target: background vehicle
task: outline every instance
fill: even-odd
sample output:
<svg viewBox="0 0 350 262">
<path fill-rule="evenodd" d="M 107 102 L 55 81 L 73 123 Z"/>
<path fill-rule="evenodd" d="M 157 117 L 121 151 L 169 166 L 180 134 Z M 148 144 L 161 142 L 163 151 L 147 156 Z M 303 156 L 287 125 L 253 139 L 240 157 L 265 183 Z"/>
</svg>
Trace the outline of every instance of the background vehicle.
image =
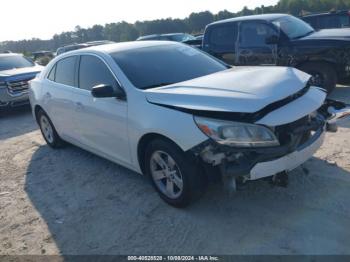
<svg viewBox="0 0 350 262">
<path fill-rule="evenodd" d="M 36 76 L 42 69 L 42 67 L 37 65 L 32 61 L 22 55 L 13 53 L 7 54 L 0 54 L 0 107 L 14 107 L 23 105 L 29 103 L 28 96 L 28 82 Z"/>
<path fill-rule="evenodd" d="M 303 20 L 309 24 L 316 30 L 331 28 L 339 28 L 350 27 L 350 11 L 346 10 L 342 10 L 344 11 L 336 11 L 323 13 L 311 14 L 300 17 Z"/>
<path fill-rule="evenodd" d="M 51 59 L 55 56 L 53 52 L 49 51 L 37 51 L 32 53 L 33 57 L 33 60 L 40 65 L 46 66 Z"/>
<path fill-rule="evenodd" d="M 34 116 L 48 145 L 58 148 L 64 140 L 139 172 L 148 175 L 159 194 L 167 203 L 177 206 L 184 206 L 199 196 L 208 180 L 224 180 L 229 188 L 239 176 L 244 180 L 253 180 L 274 175 L 293 169 L 308 159 L 322 144 L 328 115 L 325 92 L 317 87 L 308 85 L 309 75 L 294 68 L 278 67 L 255 67 L 231 68 L 201 51 L 180 43 L 160 41 L 138 42 L 134 41 L 79 50 L 56 57 L 37 78 L 31 81 L 30 98 Z"/>
<path fill-rule="evenodd" d="M 329 29 L 316 32 L 312 27 L 303 21 L 293 16 L 282 14 L 268 14 L 261 15 L 241 17 L 219 21 L 211 24 L 206 27 L 203 43 L 203 50 L 232 65 L 266 65 L 293 66 L 312 75 L 312 84 L 323 87 L 331 92 L 337 82 L 345 82 L 349 80 L 350 76 L 350 30 L 346 29 Z"/>
<path fill-rule="evenodd" d="M 137 41 L 155 40 L 162 41 L 166 41 L 185 42 L 191 40 L 195 40 L 197 39 L 193 36 L 189 34 L 185 33 L 171 33 L 169 34 L 157 34 L 142 36 L 137 39 Z"/>
<path fill-rule="evenodd" d="M 59 55 L 66 52 L 71 51 L 88 47 L 92 46 L 96 46 L 101 45 L 114 43 L 114 42 L 106 40 L 102 40 L 98 41 L 93 41 L 84 43 L 68 45 L 63 47 L 58 48 L 56 52 L 56 55 Z"/>
</svg>

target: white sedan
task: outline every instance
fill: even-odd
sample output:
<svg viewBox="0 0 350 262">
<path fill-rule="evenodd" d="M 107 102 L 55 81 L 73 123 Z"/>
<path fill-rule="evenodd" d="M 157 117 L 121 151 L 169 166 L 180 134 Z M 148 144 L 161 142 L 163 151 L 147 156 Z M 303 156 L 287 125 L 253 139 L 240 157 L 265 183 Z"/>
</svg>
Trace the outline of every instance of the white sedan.
<svg viewBox="0 0 350 262">
<path fill-rule="evenodd" d="M 307 84 L 310 76 L 293 68 L 279 67 L 252 67 L 232 68 L 201 51 L 180 43 L 148 41 L 112 44 L 73 51 L 56 57 L 31 84 L 30 99 L 34 116 L 48 145 L 54 148 L 60 147 L 65 141 L 78 146 L 149 177 L 161 197 L 168 203 L 175 206 L 185 206 L 201 193 L 208 181 L 220 179 L 233 186 L 236 180 L 245 181 L 284 174 L 306 161 L 321 146 L 326 129 L 335 130 L 335 125 L 327 123 L 332 108 L 333 112 L 344 107 L 341 103 L 326 100 L 325 90 Z"/>
</svg>

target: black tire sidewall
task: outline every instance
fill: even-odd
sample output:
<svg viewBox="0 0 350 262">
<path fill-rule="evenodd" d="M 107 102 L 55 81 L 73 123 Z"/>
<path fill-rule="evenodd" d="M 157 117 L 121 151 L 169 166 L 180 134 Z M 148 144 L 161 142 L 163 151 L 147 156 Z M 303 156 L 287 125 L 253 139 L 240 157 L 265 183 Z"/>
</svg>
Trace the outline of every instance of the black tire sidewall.
<svg viewBox="0 0 350 262">
<path fill-rule="evenodd" d="M 54 126 L 51 120 L 46 113 L 42 110 L 40 110 L 37 115 L 38 115 L 38 121 L 40 129 L 41 132 L 43 137 L 47 144 L 53 148 L 57 148 L 61 146 L 62 146 L 62 142 L 63 142 L 58 135 Z M 42 129 L 41 122 L 41 118 L 44 116 L 48 120 L 53 130 L 53 142 L 48 141 Z"/>
<path fill-rule="evenodd" d="M 153 186 L 156 190 L 162 199 L 169 204 L 176 207 L 184 207 L 188 205 L 191 201 L 195 199 L 196 193 L 200 189 L 200 185 L 199 176 L 197 171 L 196 164 L 191 163 L 184 152 L 175 144 L 168 141 L 164 139 L 156 139 L 150 143 L 147 147 L 144 158 L 145 162 L 145 168 L 146 174 L 149 178 Z M 177 199 L 172 199 L 163 194 L 157 186 L 152 176 L 150 168 L 150 159 L 153 153 L 159 150 L 165 152 L 173 158 L 177 165 L 180 170 L 182 176 L 183 182 L 183 190 L 181 195 Z"/>
</svg>

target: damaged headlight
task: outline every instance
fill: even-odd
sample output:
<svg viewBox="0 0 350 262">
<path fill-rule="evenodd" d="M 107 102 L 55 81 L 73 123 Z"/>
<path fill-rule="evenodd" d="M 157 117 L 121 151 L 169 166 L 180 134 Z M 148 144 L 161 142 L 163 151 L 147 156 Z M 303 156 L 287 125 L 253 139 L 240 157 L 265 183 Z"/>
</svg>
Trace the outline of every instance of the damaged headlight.
<svg viewBox="0 0 350 262">
<path fill-rule="evenodd" d="M 195 122 L 201 131 L 209 137 L 213 139 L 217 142 L 221 144 L 232 146 L 243 147 L 257 147 L 278 146 L 279 142 L 274 133 L 268 128 L 264 126 L 258 125 L 239 122 L 212 119 L 210 118 L 198 117 L 194 117 Z"/>
</svg>

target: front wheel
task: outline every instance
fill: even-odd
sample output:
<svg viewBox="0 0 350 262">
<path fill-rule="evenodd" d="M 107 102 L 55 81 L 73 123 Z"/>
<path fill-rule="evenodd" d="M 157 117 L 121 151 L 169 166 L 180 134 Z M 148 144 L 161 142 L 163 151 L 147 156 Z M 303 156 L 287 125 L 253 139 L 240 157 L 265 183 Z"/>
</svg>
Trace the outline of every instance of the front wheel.
<svg viewBox="0 0 350 262">
<path fill-rule="evenodd" d="M 320 62 L 320 63 L 313 62 L 311 63 L 307 63 L 301 66 L 300 67 L 299 69 L 311 75 L 310 84 L 316 86 L 326 89 L 328 94 L 332 92 L 335 87 L 337 83 L 337 75 L 335 70 L 329 64 Z"/>
<path fill-rule="evenodd" d="M 148 176 L 151 180 L 154 187 L 162 199 L 169 204 L 178 207 L 185 207 L 193 200 L 200 196 L 203 191 L 203 185 L 205 184 L 198 171 L 195 164 L 191 163 L 190 161 L 183 151 L 176 145 L 164 139 L 158 139 L 151 142 L 147 147 L 145 156 L 146 172 Z"/>
</svg>

